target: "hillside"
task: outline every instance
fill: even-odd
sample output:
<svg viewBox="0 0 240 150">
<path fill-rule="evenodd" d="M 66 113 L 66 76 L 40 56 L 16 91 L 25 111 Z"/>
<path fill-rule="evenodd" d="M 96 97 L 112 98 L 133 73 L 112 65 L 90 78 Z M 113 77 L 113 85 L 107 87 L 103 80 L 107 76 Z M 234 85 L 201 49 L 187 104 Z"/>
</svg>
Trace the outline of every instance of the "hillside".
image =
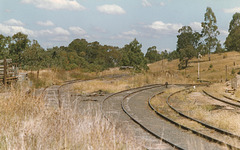
<svg viewBox="0 0 240 150">
<path fill-rule="evenodd" d="M 212 54 L 211 57 L 211 61 L 208 61 L 208 59 L 207 55 L 202 57 L 200 60 L 200 78 L 201 80 L 205 80 L 213 82 L 221 82 L 225 81 L 226 77 L 226 65 L 227 67 L 227 78 L 228 80 L 234 77 L 235 74 L 239 72 L 240 68 L 240 53 L 236 52 L 225 52 L 227 53 L 216 54 Z M 198 73 L 198 59 L 196 58 L 192 58 L 194 59 L 191 59 L 187 68 L 182 70 L 178 70 L 178 65 L 179 61 L 178 60 L 174 60 L 169 62 L 165 60 L 164 61 L 160 61 L 149 65 L 150 69 L 150 72 L 155 73 L 161 73 L 165 72 L 165 75 L 169 78 L 172 76 L 173 83 L 177 83 L 184 78 L 187 78 L 183 81 L 190 83 L 195 82 L 197 81 Z"/>
</svg>

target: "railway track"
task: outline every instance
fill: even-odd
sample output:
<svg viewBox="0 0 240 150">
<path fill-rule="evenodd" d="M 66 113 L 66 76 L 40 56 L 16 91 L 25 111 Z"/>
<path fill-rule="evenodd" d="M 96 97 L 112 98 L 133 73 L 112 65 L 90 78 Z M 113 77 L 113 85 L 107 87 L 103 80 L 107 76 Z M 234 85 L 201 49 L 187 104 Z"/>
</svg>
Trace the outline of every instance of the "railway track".
<svg viewBox="0 0 240 150">
<path fill-rule="evenodd" d="M 101 106 L 102 113 L 104 114 L 105 118 L 111 122 L 115 122 L 112 124 L 118 124 L 116 125 L 124 130 L 122 131 L 127 133 L 125 134 L 132 133 L 133 133 L 136 138 L 143 147 L 147 149 L 173 149 L 170 145 L 166 144 L 161 140 L 158 138 L 152 135 L 151 133 L 147 132 L 137 124 L 125 113 L 123 111 L 121 107 L 122 103 L 122 99 L 126 96 L 132 93 L 134 93 L 143 90 L 147 88 L 158 87 L 163 85 L 148 85 L 150 86 L 141 87 L 133 89 L 123 91 L 116 93 L 113 94 L 107 97 L 102 101 Z"/>
<path fill-rule="evenodd" d="M 163 85 L 156 85 L 158 84 L 137 88 L 115 93 L 105 98 L 101 103 L 101 109 L 104 113 L 106 118 L 110 121 L 114 120 L 120 122 L 118 126 L 128 129 L 126 132 L 129 130 L 135 130 L 134 132 L 138 134 L 138 138 L 143 138 L 145 142 L 144 147 L 148 149 L 155 149 L 161 147 L 161 149 L 172 149 L 169 145 L 173 147 L 177 149 L 192 149 L 192 142 L 195 143 L 194 149 L 198 148 L 205 149 L 219 149 L 221 148 L 220 144 L 212 143 L 198 136 L 201 133 L 196 133 L 197 135 L 188 132 L 195 132 L 194 130 L 188 129 L 190 131 L 179 129 L 179 124 L 178 126 L 174 125 L 168 121 L 160 118 L 149 108 L 150 101 L 156 94 L 164 92 L 165 88 Z M 69 100 L 69 92 L 66 92 L 70 85 L 77 82 L 84 82 L 80 80 L 74 80 L 76 81 L 67 82 L 60 86 L 52 86 L 46 89 L 46 94 L 45 94 L 48 98 L 48 106 L 57 106 L 60 108 L 67 108 L 71 107 L 71 102 L 65 100 Z M 234 148 L 238 149 L 239 148 L 226 143 L 225 144 L 230 148 Z M 216 142 L 222 144 L 220 140 L 210 139 Z M 162 140 L 163 141 L 170 145 L 163 144 Z M 149 99 L 149 104 L 147 103 L 146 99 Z M 133 121 L 138 124 L 133 125 Z M 180 126 L 184 129 L 188 127 Z M 206 136 L 201 135 L 201 136 L 206 138 Z M 141 128 L 138 128 L 140 124 Z M 144 132 L 144 130 L 148 132 Z"/>
<path fill-rule="evenodd" d="M 115 79 L 120 78 L 125 76 L 129 76 L 126 74 L 117 74 L 115 75 L 108 75 L 95 78 L 92 79 L 82 80 L 79 79 L 66 81 L 64 82 L 60 85 L 55 85 L 47 87 L 41 92 L 44 97 L 46 104 L 46 106 L 54 107 L 58 107 L 60 108 L 64 107 L 66 110 L 66 108 L 70 108 L 71 104 L 71 96 L 73 96 L 70 92 L 70 86 L 75 83 L 91 81 L 92 80 L 102 79 L 107 78 Z M 76 94 L 75 96 L 77 96 Z M 95 101 L 94 99 L 93 101 Z"/>
<path fill-rule="evenodd" d="M 207 91 L 203 90 L 203 93 L 212 98 L 215 100 L 222 102 L 226 104 L 240 108 L 240 104 L 239 101 L 233 100 L 235 99 L 228 98 L 222 99 L 212 95 L 213 94 L 208 93 Z"/>
<path fill-rule="evenodd" d="M 222 147 L 218 144 L 214 143 L 210 143 L 210 142 L 202 138 L 197 135 L 192 134 L 185 130 L 179 129 L 179 126 L 174 125 L 168 121 L 163 119 L 158 116 L 149 108 L 147 100 L 149 99 L 149 103 L 153 95 L 164 92 L 165 87 L 161 85 L 152 85 L 140 88 L 129 91 L 121 92 L 110 96 L 105 99 L 102 103 L 102 108 L 105 112 L 108 119 L 111 120 L 117 120 L 121 119 L 118 115 L 123 111 L 137 124 L 150 134 L 156 138 L 162 140 L 177 149 L 221 149 Z M 122 109 L 118 109 L 121 104 Z M 180 126 L 185 129 L 188 127 Z M 194 132 L 190 129 L 187 129 L 192 132 Z M 194 143 L 194 146 L 190 143 Z M 126 114 L 124 117 L 126 118 Z"/>
<path fill-rule="evenodd" d="M 190 133 L 194 131 L 187 127 L 181 126 L 180 127 L 185 129 L 180 129 L 178 123 L 176 127 L 176 122 L 173 122 L 175 121 L 168 118 L 171 116 L 166 116 L 162 115 L 160 116 L 165 118 L 166 119 L 159 118 L 159 116 L 154 113 L 153 112 L 149 107 L 149 105 L 147 101 L 148 99 L 150 100 L 152 96 L 150 95 L 155 95 L 160 92 L 161 93 L 166 89 L 162 86 L 160 90 L 157 86 L 156 88 L 153 88 L 140 91 L 137 93 L 132 93 L 125 97 L 122 101 L 122 107 L 124 110 L 128 115 L 130 117 L 138 124 L 142 127 L 149 132 L 150 132 L 155 136 L 161 139 L 178 149 L 221 149 L 221 146 L 218 144 L 209 142 L 209 141 L 204 139 L 197 135 Z"/>
<path fill-rule="evenodd" d="M 188 121 L 193 121 L 197 123 L 195 126 L 195 128 L 192 132 L 208 139 L 212 141 L 214 141 L 220 144 L 225 145 L 229 148 L 232 149 L 240 149 L 240 136 L 225 130 L 221 129 L 202 121 L 196 119 L 189 116 L 178 110 L 172 104 L 171 106 L 171 102 L 170 98 L 174 95 L 183 91 L 185 90 L 181 90 L 172 94 L 168 97 L 166 102 L 169 107 L 170 108 L 176 113 L 181 116 L 179 117 L 177 118 L 180 119 L 180 117 L 181 117 L 186 120 L 185 124 Z M 180 126 L 182 126 L 181 123 Z M 167 115 L 169 115 L 168 113 Z"/>
</svg>

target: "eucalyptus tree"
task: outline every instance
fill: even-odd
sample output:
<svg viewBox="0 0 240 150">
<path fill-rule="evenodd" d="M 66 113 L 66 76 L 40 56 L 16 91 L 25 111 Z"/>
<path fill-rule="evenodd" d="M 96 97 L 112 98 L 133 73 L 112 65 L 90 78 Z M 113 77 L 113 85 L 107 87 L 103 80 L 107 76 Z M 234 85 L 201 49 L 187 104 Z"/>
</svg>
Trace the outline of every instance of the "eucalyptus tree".
<svg viewBox="0 0 240 150">
<path fill-rule="evenodd" d="M 9 46 L 11 41 L 11 37 L 2 35 L 1 33 L 0 36 L 0 59 L 6 58 L 9 57 Z"/>
<path fill-rule="evenodd" d="M 210 56 L 211 50 L 215 48 L 218 42 L 217 36 L 221 33 L 218 30 L 217 21 L 216 17 L 214 13 L 210 7 L 207 7 L 206 12 L 204 16 L 204 22 L 201 23 L 202 28 L 202 32 L 201 32 L 203 37 L 205 37 L 204 42 L 205 40 L 205 46 L 207 50 L 209 59 L 209 61 L 211 60 Z"/>
<path fill-rule="evenodd" d="M 149 61 L 147 62 L 152 63 L 160 60 L 160 55 L 157 50 L 156 47 L 157 46 L 151 46 L 153 47 L 149 47 L 145 56 L 145 58 Z"/>
<path fill-rule="evenodd" d="M 17 33 L 12 36 L 12 40 L 10 46 L 10 54 L 13 59 L 13 61 L 19 64 L 23 63 L 22 62 L 22 53 L 26 50 L 24 49 L 28 48 L 31 42 L 28 38 L 28 35 L 24 34 L 20 32 Z"/>
<path fill-rule="evenodd" d="M 201 36 L 198 32 L 193 32 L 192 28 L 189 26 L 183 26 L 182 28 L 178 30 L 179 35 L 177 35 L 178 40 L 177 41 L 177 51 L 179 55 L 179 59 L 180 63 L 179 65 L 179 69 L 186 68 L 188 65 L 189 60 L 195 56 L 196 56 L 197 52 L 197 49 L 199 45 L 199 43 Z"/>
<path fill-rule="evenodd" d="M 228 29 L 229 33 L 237 27 L 240 26 L 240 13 L 235 13 L 233 16 L 231 21 L 229 25 L 229 31 Z"/>
<path fill-rule="evenodd" d="M 229 25 L 229 34 L 227 38 L 226 39 L 225 43 L 224 43 L 227 50 L 228 51 L 234 51 L 232 50 L 240 51 L 240 13 L 235 13 L 233 16 L 231 21 Z"/>
<path fill-rule="evenodd" d="M 37 79 L 39 75 L 39 70 L 46 67 L 44 63 L 48 63 L 45 60 L 46 58 L 44 54 L 45 54 L 45 52 L 44 50 L 37 41 L 38 40 L 33 40 L 32 46 L 31 44 L 27 49 L 26 47 L 26 49 L 22 54 L 23 60 L 22 58 L 22 63 L 23 63 L 25 68 L 23 69 L 37 70 Z"/>
<path fill-rule="evenodd" d="M 122 59 L 121 64 L 124 66 L 133 66 L 136 71 L 148 70 L 147 61 L 145 58 L 143 53 L 141 52 L 142 44 L 140 44 L 135 38 L 131 43 L 127 44 L 123 47 L 121 51 L 122 53 Z"/>
</svg>

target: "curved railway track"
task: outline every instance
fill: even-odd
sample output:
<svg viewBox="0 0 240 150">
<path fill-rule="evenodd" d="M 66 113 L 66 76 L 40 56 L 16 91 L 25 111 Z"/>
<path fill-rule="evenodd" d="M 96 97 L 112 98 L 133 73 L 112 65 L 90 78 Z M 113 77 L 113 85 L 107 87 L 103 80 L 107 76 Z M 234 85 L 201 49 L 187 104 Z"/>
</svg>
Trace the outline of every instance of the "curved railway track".
<svg viewBox="0 0 240 150">
<path fill-rule="evenodd" d="M 202 133 L 191 129 L 185 126 L 182 126 L 170 119 L 169 120 L 169 116 L 161 115 L 151 106 L 150 101 L 155 95 L 163 93 L 165 89 L 164 85 L 156 84 L 142 87 L 119 92 L 111 95 L 105 98 L 101 103 L 101 110 L 105 116 L 109 121 L 116 120 L 121 122 L 119 126 L 123 127 L 128 126 L 131 121 L 133 121 L 142 127 L 142 129 L 139 128 L 135 125 L 131 125 L 135 127 L 129 127 L 129 130 L 134 130 L 139 133 L 139 138 L 143 137 L 146 141 L 145 148 L 150 149 L 158 147 L 169 149 L 168 145 L 162 143 L 161 140 L 169 144 L 177 149 L 192 149 L 192 144 L 190 143 L 195 143 L 194 149 L 198 148 L 203 149 L 221 149 L 222 147 L 218 144 L 210 142 L 200 137 L 206 137 L 209 140 L 222 144 L 226 145 L 230 148 L 238 149 L 240 148 L 226 142 L 222 142 L 222 140 L 212 138 L 211 136 Z M 69 99 L 69 93 L 63 92 L 70 87 L 68 85 L 78 82 L 84 82 L 81 80 L 74 80 L 66 83 L 60 86 L 52 86 L 46 89 L 46 91 L 48 98 L 48 105 L 52 105 L 57 106 L 60 108 L 64 107 L 65 108 L 71 107 L 69 101 L 65 100 Z M 170 95 L 166 102 L 173 111 L 182 117 L 187 118 L 179 112 L 169 104 Z M 159 118 L 149 107 L 149 106 L 159 115 L 166 120 Z M 203 125 L 201 122 L 192 118 L 188 118 Z M 231 135 L 228 133 L 223 133 L 232 136 L 239 139 L 236 135 Z M 179 126 L 184 129 L 186 130 L 179 129 Z M 212 128 L 207 125 L 204 127 Z M 198 135 L 187 132 L 189 131 L 194 133 Z M 125 115 L 122 115 L 124 111 Z M 143 132 L 142 130 L 146 131 L 148 132 Z M 207 132 L 213 132 L 208 130 Z M 173 123 L 176 125 L 171 124 Z"/>
<path fill-rule="evenodd" d="M 239 102 L 232 99 L 228 99 L 226 98 L 225 100 L 212 95 L 212 94 L 209 93 L 204 90 L 203 89 L 203 93 L 212 98 L 215 100 L 219 101 L 232 106 L 239 107 L 240 109 L 240 105 Z"/>
<path fill-rule="evenodd" d="M 150 85 L 142 87 L 127 90 L 112 94 L 104 99 L 101 104 L 101 110 L 107 120 L 111 121 L 109 122 L 114 122 L 115 125 L 116 123 L 118 128 L 119 127 L 123 129 L 123 132 L 130 133 L 128 132 L 133 133 L 136 138 L 140 140 L 140 144 L 143 145 L 144 148 L 149 149 L 173 149 L 171 146 L 164 143 L 157 137 L 148 132 L 144 132 L 146 130 L 140 127 L 128 116 L 123 111 L 121 106 L 122 104 L 122 99 L 128 95 L 134 93 L 150 88 L 162 86 L 163 85 L 158 84 L 156 85 Z"/>
<path fill-rule="evenodd" d="M 174 106 L 170 104 L 170 98 L 174 95 L 183 91 L 185 90 L 181 90 L 172 94 L 167 98 L 166 102 L 169 107 L 170 108 L 175 112 L 181 116 L 195 122 L 199 124 L 199 126 L 197 130 L 193 130 L 192 132 L 208 139 L 212 141 L 214 141 L 223 145 L 226 145 L 228 148 L 233 149 L 240 149 L 240 136 L 225 130 L 221 129 L 202 121 L 198 120 L 187 115 L 182 112 L 177 110 L 177 108 L 173 107 Z M 180 126 L 182 126 L 181 124 Z"/>
<path fill-rule="evenodd" d="M 113 94 L 112 96 L 106 98 L 102 103 L 104 111 L 108 114 L 112 112 L 118 110 L 115 114 L 111 116 L 112 119 L 120 119 L 117 114 L 118 114 L 122 111 L 124 111 L 127 115 L 129 117 L 146 131 L 155 137 L 162 140 L 177 149 L 221 149 L 220 145 L 215 143 L 211 143 L 204 139 L 185 130 L 179 129 L 179 126 L 174 125 L 168 121 L 163 119 L 158 116 L 149 108 L 147 100 L 151 98 L 158 93 L 164 93 L 165 87 L 161 85 L 152 85 L 140 88 L 129 91 L 125 91 L 124 93 Z M 108 110 L 108 106 L 117 104 L 113 107 Z M 119 105 L 121 105 L 122 109 L 119 109 Z M 192 146 L 191 142 L 196 145 Z M 111 104 L 103 104 L 107 102 Z M 181 127 L 185 129 L 188 127 Z M 107 114 L 108 118 L 110 118 Z M 110 101 L 116 101 L 115 102 Z"/>
</svg>

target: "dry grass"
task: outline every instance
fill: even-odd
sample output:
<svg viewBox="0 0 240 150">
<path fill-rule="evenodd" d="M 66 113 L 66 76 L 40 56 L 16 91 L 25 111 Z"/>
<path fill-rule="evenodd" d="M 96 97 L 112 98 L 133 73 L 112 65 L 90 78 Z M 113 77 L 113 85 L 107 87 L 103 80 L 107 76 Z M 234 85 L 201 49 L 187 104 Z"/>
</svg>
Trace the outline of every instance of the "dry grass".
<svg viewBox="0 0 240 150">
<path fill-rule="evenodd" d="M 73 86 L 74 91 L 82 94 L 86 94 L 95 92 L 100 91 L 102 91 L 108 93 L 112 93 L 122 91 L 128 88 L 129 88 L 127 82 L 123 80 L 107 80 L 109 81 L 103 80 L 91 80 L 91 81 L 76 83 Z"/>
<path fill-rule="evenodd" d="M 190 116 L 197 119 L 208 123 L 219 128 L 229 131 L 236 134 L 240 135 L 240 127 L 239 129 L 240 123 L 240 116 L 236 111 L 232 110 L 224 110 L 220 108 L 217 108 L 221 106 L 221 103 L 216 102 L 208 99 L 202 95 L 197 91 L 194 92 L 186 95 L 186 92 L 182 92 L 178 94 L 177 94 L 173 97 L 172 98 L 171 104 L 176 108 L 181 111 Z"/>
<path fill-rule="evenodd" d="M 207 80 L 213 82 L 218 82 L 225 81 L 226 77 L 226 72 L 225 68 L 226 64 L 228 66 L 227 79 L 230 80 L 233 76 L 232 71 L 233 69 L 236 74 L 240 69 L 240 53 L 236 52 L 226 52 L 228 53 L 218 54 L 212 54 L 211 57 L 211 61 L 208 61 L 208 57 L 207 55 L 202 57 L 200 61 L 200 78 L 203 80 Z M 178 70 L 178 68 L 179 60 L 174 60 L 170 62 L 166 61 L 167 60 L 157 62 L 149 65 L 150 69 L 150 72 L 162 74 L 161 75 L 167 74 L 166 79 L 170 82 L 171 78 L 169 77 L 173 76 L 173 82 L 176 83 L 192 83 L 197 80 L 198 66 L 198 59 L 196 58 L 192 58 L 194 59 L 190 60 L 189 65 L 186 69 L 180 70 Z M 234 67 L 234 63 L 235 61 L 235 65 Z"/>
<path fill-rule="evenodd" d="M 145 73 L 147 74 L 138 74 L 130 76 L 117 79 L 108 79 L 100 80 L 102 79 L 97 80 L 93 80 L 85 82 L 78 83 L 74 84 L 73 88 L 75 92 L 81 93 L 83 94 L 95 92 L 100 90 L 109 93 L 113 93 L 125 90 L 127 89 L 139 87 L 150 84 L 164 84 L 166 80 L 160 76 L 149 73 Z"/>
<path fill-rule="evenodd" d="M 0 96 L 0 149 L 142 149 L 141 145 L 136 145 L 136 140 L 129 135 L 124 135 L 120 129 L 116 129 L 115 125 L 110 124 L 98 111 L 94 114 L 90 113 L 92 108 L 88 108 L 86 111 L 76 112 L 69 110 L 47 109 L 44 105 L 41 97 L 35 97 L 28 95 L 22 91 L 22 87 L 17 89 L 11 89 L 10 94 Z"/>
</svg>

